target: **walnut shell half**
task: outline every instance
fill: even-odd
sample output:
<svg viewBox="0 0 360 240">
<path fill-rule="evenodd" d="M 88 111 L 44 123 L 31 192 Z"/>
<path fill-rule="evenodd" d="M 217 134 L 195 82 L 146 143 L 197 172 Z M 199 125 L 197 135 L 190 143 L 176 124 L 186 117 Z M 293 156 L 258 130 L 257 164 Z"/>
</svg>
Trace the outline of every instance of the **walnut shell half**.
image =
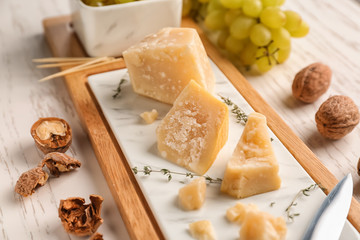
<svg viewBox="0 0 360 240">
<path fill-rule="evenodd" d="M 59 176 L 61 172 L 67 172 L 72 170 L 81 166 L 81 162 L 69 156 L 64 153 L 56 152 L 53 152 L 46 154 L 41 164 L 41 166 L 42 166 L 46 165 L 49 170 L 51 174 L 57 177 Z"/>
<path fill-rule="evenodd" d="M 313 63 L 306 67 L 296 74 L 295 78 L 294 78 L 292 86 L 292 90 L 293 96 L 297 99 L 306 103 L 311 103 L 317 100 L 320 96 L 326 92 L 330 85 L 332 73 L 331 69 L 328 66 L 321 63 Z"/>
<path fill-rule="evenodd" d="M 48 174 L 41 168 L 43 167 L 36 167 L 25 172 L 20 176 L 15 186 L 15 192 L 25 197 L 26 197 L 34 193 L 35 188 L 39 186 L 43 186 L 46 182 L 48 178 Z"/>
<path fill-rule="evenodd" d="M 60 201 L 60 205 L 58 211 L 62 224 L 66 232 L 79 236 L 88 236 L 94 234 L 103 221 L 101 217 L 101 205 L 103 201 L 102 197 L 98 195 L 90 195 L 91 204 L 84 205 L 85 200 L 82 198 L 75 197 Z"/>
<path fill-rule="evenodd" d="M 68 123 L 64 120 L 60 118 L 51 117 L 49 118 L 41 118 L 36 122 L 35 122 L 31 128 L 31 134 L 35 142 L 37 147 L 45 154 L 52 152 L 61 152 L 63 153 L 67 151 L 71 144 L 72 140 L 72 131 Z"/>
<path fill-rule="evenodd" d="M 315 118 L 318 130 L 324 137 L 335 140 L 343 137 L 352 131 L 359 122 L 360 114 L 358 108 L 351 98 L 344 96 L 340 95 L 336 95 L 331 97 L 324 102 L 320 107 L 315 116 Z"/>
</svg>

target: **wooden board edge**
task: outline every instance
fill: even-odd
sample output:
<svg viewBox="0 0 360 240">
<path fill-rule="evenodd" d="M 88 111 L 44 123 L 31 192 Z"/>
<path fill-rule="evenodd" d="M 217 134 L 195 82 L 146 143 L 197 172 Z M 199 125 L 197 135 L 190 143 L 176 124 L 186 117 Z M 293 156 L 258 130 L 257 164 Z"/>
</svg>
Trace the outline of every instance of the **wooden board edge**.
<svg viewBox="0 0 360 240">
<path fill-rule="evenodd" d="M 225 57 L 221 55 L 214 45 L 208 39 L 203 31 L 192 19 L 187 18 L 182 21 L 182 27 L 188 27 L 195 28 L 199 34 L 208 55 L 224 74 L 255 111 L 263 114 L 267 117 L 268 125 L 269 127 L 310 176 L 317 183 L 324 187 L 324 192 L 327 194 L 333 189 L 338 182 L 334 175 L 330 172 L 307 146 L 292 130 L 284 121 L 273 109 L 259 94 L 232 63 Z M 360 233 L 360 203 L 353 197 L 348 216 L 348 219 Z"/>
<path fill-rule="evenodd" d="M 104 175 L 131 239 L 165 239 L 163 234 L 160 229 L 130 168 L 125 157 L 115 139 L 99 106 L 97 105 L 94 96 L 88 91 L 87 82 L 88 75 L 124 68 L 124 64 L 122 59 L 109 65 L 70 75 L 65 77 L 65 83 L 81 121 L 89 137 L 99 164 L 103 172 L 109 173 Z M 61 46 L 56 46 L 53 36 L 63 36 L 58 32 L 67 31 L 63 25 L 70 20 L 69 16 L 46 19 L 43 22 L 46 38 L 53 54 L 56 57 L 62 57 L 61 50 Z M 73 56 L 84 56 L 85 54 L 82 49 Z M 68 42 L 73 42 L 75 35 L 64 41 Z M 111 176 L 119 181 L 112 181 Z"/>
</svg>

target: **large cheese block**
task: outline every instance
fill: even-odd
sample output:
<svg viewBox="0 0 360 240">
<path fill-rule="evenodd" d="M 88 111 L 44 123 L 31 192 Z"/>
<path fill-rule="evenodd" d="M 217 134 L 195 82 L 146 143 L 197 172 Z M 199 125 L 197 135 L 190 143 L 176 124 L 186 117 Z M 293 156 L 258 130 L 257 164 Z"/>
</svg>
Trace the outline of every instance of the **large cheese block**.
<svg viewBox="0 0 360 240">
<path fill-rule="evenodd" d="M 126 50 L 123 55 L 129 74 L 134 91 L 139 94 L 167 103 L 172 104 L 190 80 L 193 80 L 210 92 L 214 90 L 215 78 L 204 48 L 196 30 L 189 28 L 164 28 L 157 33 L 149 36 L 139 43 Z"/>
<path fill-rule="evenodd" d="M 229 122 L 228 111 L 226 104 L 216 98 L 194 81 L 191 81 L 184 89 L 174 103 L 174 105 L 160 123 L 156 131 L 158 149 L 162 157 L 182 166 L 191 171 L 201 175 L 205 173 L 210 167 L 214 161 L 218 153 L 228 139 L 228 126 Z"/>
<path fill-rule="evenodd" d="M 179 196 L 179 203 L 181 207 L 185 210 L 196 210 L 202 207 L 203 203 L 204 205 L 206 190 L 206 182 L 204 177 L 200 177 L 193 180 L 188 184 L 184 187 L 180 188 L 178 196 Z"/>
<path fill-rule="evenodd" d="M 274 190 L 280 188 L 281 180 L 278 174 L 279 168 L 272 146 L 269 134 L 267 129 L 266 118 L 261 113 L 252 113 L 249 116 L 241 137 L 230 160 L 227 165 L 223 180 L 221 187 L 221 191 L 237 198 L 242 198 Z"/>
<path fill-rule="evenodd" d="M 240 234 L 240 240 L 285 240 L 287 231 L 286 223 L 283 217 L 275 217 L 268 213 L 260 211 L 255 204 L 251 204 L 245 205 L 241 203 L 237 203 L 234 207 L 228 209 L 226 215 L 229 221 L 237 223 L 241 225 Z"/>
</svg>

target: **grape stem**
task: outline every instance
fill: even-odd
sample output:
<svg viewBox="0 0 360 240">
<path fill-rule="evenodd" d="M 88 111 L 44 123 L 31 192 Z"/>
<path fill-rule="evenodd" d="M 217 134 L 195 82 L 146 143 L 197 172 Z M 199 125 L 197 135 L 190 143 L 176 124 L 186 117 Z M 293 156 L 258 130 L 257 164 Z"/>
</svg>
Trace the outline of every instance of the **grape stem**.
<svg viewBox="0 0 360 240">
<path fill-rule="evenodd" d="M 272 39 L 269 44 L 265 46 L 261 47 L 258 48 L 264 48 L 264 50 L 263 55 L 262 55 L 258 57 L 256 57 L 256 60 L 258 60 L 264 57 L 267 57 L 269 65 L 271 65 L 271 59 L 270 59 L 271 57 L 275 60 L 276 64 L 279 64 L 278 60 L 276 59 L 275 54 L 281 49 L 277 48 L 272 52 L 269 51 L 269 49 L 270 45 L 274 42 L 273 41 Z"/>
</svg>

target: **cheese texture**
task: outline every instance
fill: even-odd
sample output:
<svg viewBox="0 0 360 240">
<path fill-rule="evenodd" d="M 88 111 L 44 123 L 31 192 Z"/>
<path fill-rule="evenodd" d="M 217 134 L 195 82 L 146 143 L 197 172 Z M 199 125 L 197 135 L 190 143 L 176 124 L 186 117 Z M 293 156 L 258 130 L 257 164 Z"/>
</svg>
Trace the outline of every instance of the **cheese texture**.
<svg viewBox="0 0 360 240">
<path fill-rule="evenodd" d="M 185 210 L 195 210 L 201 208 L 205 200 L 206 187 L 206 183 L 204 177 L 200 177 L 195 179 L 185 186 L 180 189 L 178 194 L 179 198 L 179 203 L 181 207 Z"/>
<path fill-rule="evenodd" d="M 206 220 L 202 220 L 200 221 L 194 222 L 189 225 L 189 229 L 191 234 L 195 239 L 200 240 L 214 240 L 216 239 L 216 235 L 213 227 L 210 221 Z"/>
<path fill-rule="evenodd" d="M 210 92 L 214 90 L 215 78 L 203 45 L 195 29 L 189 28 L 164 28 L 157 33 L 147 37 L 142 41 L 126 50 L 123 55 L 129 74 L 134 91 L 139 94 L 167 103 L 172 104 L 190 80 L 193 80 Z"/>
<path fill-rule="evenodd" d="M 278 174 L 279 168 L 271 143 L 270 137 L 267 128 L 265 116 L 259 113 L 252 113 L 249 116 L 241 137 L 230 160 L 227 165 L 225 173 L 221 187 L 221 191 L 237 198 L 242 198 L 274 190 L 279 189 L 281 184 L 281 180 Z"/>
<path fill-rule="evenodd" d="M 195 81 L 191 81 L 181 93 L 170 110 L 160 123 L 156 131 L 158 149 L 162 157 L 202 176 L 210 167 L 213 163 L 218 153 L 228 139 L 228 127 L 229 121 L 227 106 L 203 88 L 198 85 Z"/>
<path fill-rule="evenodd" d="M 241 203 L 237 203 L 235 206 L 227 210 L 227 214 L 226 215 L 229 221 L 237 223 L 241 225 L 240 234 L 240 240 L 285 240 L 287 231 L 285 219 L 281 217 L 276 218 L 268 213 L 260 211 L 255 204 L 251 204 L 245 205 Z"/>
</svg>

